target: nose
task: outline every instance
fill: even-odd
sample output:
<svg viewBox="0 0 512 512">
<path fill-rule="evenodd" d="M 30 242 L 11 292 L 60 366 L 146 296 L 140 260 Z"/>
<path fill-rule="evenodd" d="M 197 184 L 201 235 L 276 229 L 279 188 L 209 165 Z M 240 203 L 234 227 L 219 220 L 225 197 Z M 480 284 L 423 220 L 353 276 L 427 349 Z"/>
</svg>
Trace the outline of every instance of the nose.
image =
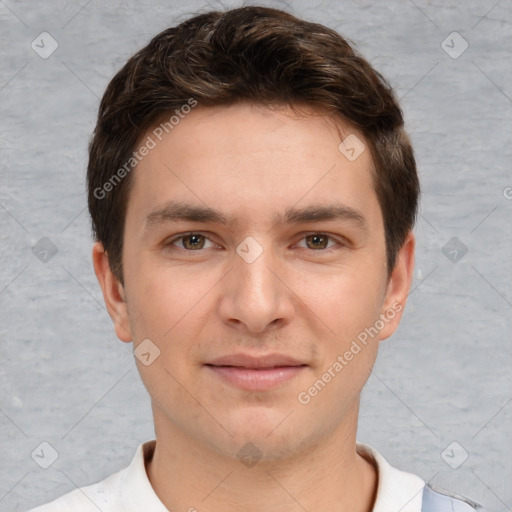
<svg viewBox="0 0 512 512">
<path fill-rule="evenodd" d="M 295 311 L 293 293 L 289 285 L 286 281 L 286 274 L 284 264 L 278 260 L 271 248 L 265 247 L 252 239 L 252 243 L 245 246 L 241 244 L 233 258 L 233 268 L 223 281 L 222 293 L 218 311 L 222 321 L 232 327 L 256 334 L 287 325 L 291 320 Z"/>
</svg>

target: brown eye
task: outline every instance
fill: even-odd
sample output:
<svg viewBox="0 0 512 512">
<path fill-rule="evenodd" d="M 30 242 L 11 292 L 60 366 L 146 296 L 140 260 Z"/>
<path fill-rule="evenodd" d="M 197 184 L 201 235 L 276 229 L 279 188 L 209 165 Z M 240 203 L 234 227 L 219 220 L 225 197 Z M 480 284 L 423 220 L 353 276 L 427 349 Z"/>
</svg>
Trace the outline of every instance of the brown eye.
<svg viewBox="0 0 512 512">
<path fill-rule="evenodd" d="M 183 237 L 183 244 L 185 248 L 190 249 L 199 249 L 203 248 L 204 244 L 204 236 L 196 234 L 191 234 L 193 235 L 188 235 Z"/>
<path fill-rule="evenodd" d="M 178 238 L 173 242 L 181 241 L 182 247 L 188 250 L 192 250 L 203 249 L 205 241 L 203 235 L 195 234 L 188 234 L 190 235 L 185 235 Z"/>
<path fill-rule="evenodd" d="M 179 242 L 183 249 L 192 251 L 197 250 L 203 249 L 205 245 L 207 239 L 205 236 L 198 233 L 192 233 L 190 234 L 182 235 L 169 242 L 169 245 L 177 245 Z"/>
<path fill-rule="evenodd" d="M 305 237 L 307 247 L 314 250 L 317 249 L 323 249 L 327 248 L 327 245 L 330 237 L 323 234 L 316 234 Z"/>
</svg>

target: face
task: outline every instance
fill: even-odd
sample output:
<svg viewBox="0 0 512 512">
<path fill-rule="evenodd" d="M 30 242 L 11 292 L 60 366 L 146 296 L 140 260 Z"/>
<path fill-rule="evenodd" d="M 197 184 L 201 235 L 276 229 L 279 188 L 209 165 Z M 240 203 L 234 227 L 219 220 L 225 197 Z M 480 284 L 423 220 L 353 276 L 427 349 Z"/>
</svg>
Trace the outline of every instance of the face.
<svg viewBox="0 0 512 512">
<path fill-rule="evenodd" d="M 134 172 L 127 210 L 123 249 L 124 287 L 111 274 L 105 254 L 98 243 L 93 253 L 96 271 L 120 340 L 134 342 L 134 347 L 146 356 L 136 360 L 144 383 L 152 399 L 155 421 L 161 430 L 186 432 L 192 442 L 233 457 L 250 441 L 269 459 L 293 455 L 344 429 L 356 431 L 359 395 L 375 361 L 379 341 L 389 336 L 397 327 L 410 283 L 414 241 L 410 233 L 400 253 L 393 273 L 388 280 L 383 219 L 372 182 L 370 150 L 366 149 L 355 160 L 349 148 L 338 149 L 341 141 L 351 134 L 364 143 L 364 136 L 349 126 L 322 115 L 296 115 L 286 107 L 276 112 L 259 105 L 240 104 L 228 107 L 197 107 L 161 140 L 138 165 Z"/>
</svg>

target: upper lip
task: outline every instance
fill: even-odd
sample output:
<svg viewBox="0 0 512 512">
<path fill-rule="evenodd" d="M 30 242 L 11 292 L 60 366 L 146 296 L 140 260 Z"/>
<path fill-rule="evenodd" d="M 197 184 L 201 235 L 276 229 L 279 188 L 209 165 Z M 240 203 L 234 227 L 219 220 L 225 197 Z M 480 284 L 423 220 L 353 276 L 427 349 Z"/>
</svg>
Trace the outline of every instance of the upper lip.
<svg viewBox="0 0 512 512">
<path fill-rule="evenodd" d="M 250 368 L 268 368 L 288 366 L 301 366 L 306 364 L 296 359 L 286 355 L 277 353 L 273 353 L 262 356 L 254 356 L 247 354 L 239 353 L 224 356 L 213 360 L 206 364 L 213 366 L 230 366 Z"/>
</svg>

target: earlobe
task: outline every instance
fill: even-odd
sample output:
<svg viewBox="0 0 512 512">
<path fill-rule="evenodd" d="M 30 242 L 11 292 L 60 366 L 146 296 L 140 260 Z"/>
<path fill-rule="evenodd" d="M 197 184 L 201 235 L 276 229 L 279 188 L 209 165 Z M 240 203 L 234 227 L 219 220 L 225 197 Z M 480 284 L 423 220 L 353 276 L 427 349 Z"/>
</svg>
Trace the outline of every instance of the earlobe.
<svg viewBox="0 0 512 512">
<path fill-rule="evenodd" d="M 390 277 L 387 288 L 381 317 L 385 317 L 385 324 L 383 328 L 380 332 L 380 340 L 384 340 L 393 334 L 398 327 L 403 313 L 412 281 L 414 265 L 415 238 L 411 230 L 407 236 L 396 258 L 395 266 Z"/>
<path fill-rule="evenodd" d="M 132 342 L 132 337 L 124 288 L 112 271 L 110 267 L 108 256 L 100 242 L 96 242 L 93 247 L 92 253 L 92 257 L 95 274 L 102 289 L 105 304 L 108 312 L 113 322 L 117 337 L 124 342 Z"/>
</svg>

